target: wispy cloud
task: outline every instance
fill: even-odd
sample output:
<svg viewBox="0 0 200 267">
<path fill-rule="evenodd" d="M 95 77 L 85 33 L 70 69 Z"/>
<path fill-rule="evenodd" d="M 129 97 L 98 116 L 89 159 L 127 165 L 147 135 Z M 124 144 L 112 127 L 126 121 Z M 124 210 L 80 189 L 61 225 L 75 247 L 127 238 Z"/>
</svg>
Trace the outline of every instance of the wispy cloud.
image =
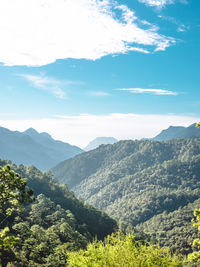
<svg viewBox="0 0 200 267">
<path fill-rule="evenodd" d="M 161 8 L 167 5 L 168 4 L 173 4 L 174 2 L 174 0 L 139 0 L 139 2 L 144 3 L 150 6 L 160 7 Z"/>
<path fill-rule="evenodd" d="M 91 95 L 96 96 L 101 96 L 99 97 L 104 96 L 110 96 L 110 94 L 106 92 L 102 91 L 93 91 L 92 90 Z"/>
<path fill-rule="evenodd" d="M 188 1 L 186 0 L 139 0 L 139 2 L 144 3 L 147 5 L 156 7 L 158 8 L 162 8 L 166 6 L 166 5 L 173 4 L 177 2 L 179 2 L 183 4 L 188 4 Z"/>
<path fill-rule="evenodd" d="M 180 32 L 187 32 L 185 31 L 189 30 L 190 27 L 183 24 L 182 24 L 178 26 L 177 31 Z"/>
<path fill-rule="evenodd" d="M 177 20 L 176 18 L 168 16 L 158 15 L 158 17 L 166 21 L 168 21 L 173 24 L 177 25 L 177 32 L 184 32 L 190 29 L 190 26 L 188 25 L 186 25 Z"/>
<path fill-rule="evenodd" d="M 82 114 L 75 116 L 65 116 L 59 115 L 54 118 L 48 118 L 33 120 L 0 120 L 0 125 L 9 129 L 23 131 L 28 128 L 32 127 L 41 132 L 47 132 L 52 135 L 53 138 L 74 144 L 79 146 L 84 147 L 94 138 L 100 136 L 113 136 L 119 140 L 124 139 L 131 139 L 150 138 L 155 136 L 162 130 L 167 128 L 171 125 L 176 126 L 188 126 L 193 123 L 199 121 L 199 118 L 194 116 L 189 116 L 170 114 L 163 115 L 161 114 L 135 114 L 131 113 L 127 114 L 121 113 L 116 113 L 112 114 L 101 115 L 87 114 Z"/>
<path fill-rule="evenodd" d="M 178 93 L 177 92 L 161 89 L 151 89 L 135 88 L 120 88 L 115 90 L 123 91 L 127 91 L 134 94 L 146 94 L 163 95 L 178 95 Z"/>
<path fill-rule="evenodd" d="M 147 53 L 155 51 L 164 50 L 175 43 L 175 39 L 159 34 L 159 29 L 153 26 L 149 22 L 142 26 L 141 19 L 136 16 L 134 11 L 130 9 L 127 5 L 119 5 L 118 1 L 108 0 L 75 0 L 77 1 L 55 0 L 20 0 L 16 1 L 10 0 L 0 1 L 0 62 L 10 66 L 17 65 L 40 66 L 55 62 L 58 59 L 64 59 L 69 58 L 95 60 L 107 55 L 114 55 L 131 51 L 135 51 L 143 53 Z M 160 1 L 152 0 L 148 3 L 160 3 Z M 161 0 L 166 3 L 167 0 Z"/>
<path fill-rule="evenodd" d="M 47 91 L 53 94 L 57 97 L 62 99 L 66 99 L 67 98 L 66 94 L 61 88 L 61 86 L 72 83 L 74 82 L 68 81 L 60 81 L 53 78 L 41 75 L 22 74 L 17 75 L 23 78 L 29 82 L 35 87 L 42 90 Z"/>
</svg>

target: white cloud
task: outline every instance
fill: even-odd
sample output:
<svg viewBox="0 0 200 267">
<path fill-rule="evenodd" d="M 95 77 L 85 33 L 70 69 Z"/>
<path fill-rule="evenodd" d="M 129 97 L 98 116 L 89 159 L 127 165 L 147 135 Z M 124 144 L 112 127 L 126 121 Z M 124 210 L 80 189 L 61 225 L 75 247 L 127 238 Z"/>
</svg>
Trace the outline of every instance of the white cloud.
<svg viewBox="0 0 200 267">
<path fill-rule="evenodd" d="M 107 55 L 112 54 L 125 53 L 132 50 L 145 53 L 152 51 L 164 50 L 176 41 L 172 38 L 162 35 L 158 33 L 158 29 L 151 25 L 146 24 L 144 29 L 141 25 L 141 21 L 135 16 L 134 12 L 124 5 L 118 5 L 117 1 L 109 0 L 45 0 L 0 0 L 0 62 L 10 66 L 15 65 L 40 66 L 54 62 L 58 59 L 64 59 L 69 58 L 95 60 Z"/>
<path fill-rule="evenodd" d="M 116 90 L 123 91 L 127 91 L 134 94 L 147 94 L 162 95 L 178 95 L 178 93 L 176 92 L 171 91 L 167 90 L 159 89 L 151 89 L 135 88 L 121 88 Z"/>
<path fill-rule="evenodd" d="M 193 123 L 199 121 L 199 118 L 190 116 L 181 116 L 169 114 L 165 115 L 155 114 L 126 114 L 117 113 L 113 114 L 101 115 L 83 114 L 76 116 L 55 116 L 55 118 L 50 118 L 34 120 L 0 120 L 0 125 L 9 129 L 23 131 L 30 127 L 34 128 L 40 132 L 47 132 L 51 134 L 53 138 L 67 142 L 84 148 L 93 138 L 100 136 L 112 136 L 118 139 L 131 139 L 150 138 L 155 136 L 162 130 L 167 128 L 171 125 L 176 126 L 180 125 L 184 126 L 188 126 Z"/>
<path fill-rule="evenodd" d="M 72 84 L 74 82 L 70 81 L 60 81 L 53 78 L 42 75 L 21 74 L 20 74 L 18 76 L 23 78 L 28 81 L 35 87 L 42 90 L 47 91 L 53 94 L 57 97 L 63 99 L 67 99 L 66 94 L 61 88 L 61 86 L 68 84 Z"/>
</svg>

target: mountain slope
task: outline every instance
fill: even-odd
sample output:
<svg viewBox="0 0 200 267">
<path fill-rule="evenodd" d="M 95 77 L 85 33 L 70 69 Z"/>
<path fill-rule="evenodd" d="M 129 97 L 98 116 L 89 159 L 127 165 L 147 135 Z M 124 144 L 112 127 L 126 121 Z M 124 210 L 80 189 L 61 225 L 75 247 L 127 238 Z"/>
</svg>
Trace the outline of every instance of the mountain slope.
<svg viewBox="0 0 200 267">
<path fill-rule="evenodd" d="M 151 237 L 151 241 L 155 242 L 156 240 L 162 246 L 169 247 L 173 254 L 176 250 L 176 253 L 187 254 L 193 251 L 192 247 L 192 243 L 195 238 L 198 238 L 198 231 L 197 227 L 194 227 L 192 222 L 193 216 L 193 212 L 195 209 L 199 209 L 200 205 L 200 198 L 191 203 L 170 213 L 164 212 L 137 226 L 136 229 L 138 231 L 143 231 Z"/>
<path fill-rule="evenodd" d="M 15 255 L 8 259 L 15 262 L 13 266 L 25 266 L 29 267 L 36 266 L 66 266 L 66 255 L 67 251 L 72 251 L 85 247 L 88 242 L 95 238 L 102 239 L 116 230 L 117 226 L 116 222 L 103 212 L 77 199 L 71 191 L 64 185 L 59 184 L 52 176 L 50 172 L 43 173 L 33 166 L 26 167 L 22 165 L 17 166 L 4 160 L 0 160 L 0 166 L 10 163 L 11 169 L 19 174 L 22 178 L 26 178 L 28 186 L 33 189 L 36 200 L 32 203 L 26 204 L 24 211 L 19 213 L 13 213 L 11 217 L 0 214 L 0 230 L 7 226 L 11 229 L 11 233 L 20 237 L 20 243 L 12 249 Z"/>
<path fill-rule="evenodd" d="M 159 141 L 164 141 L 172 139 L 181 138 L 200 138 L 200 129 L 196 128 L 196 124 L 194 123 L 188 127 L 178 126 L 170 126 L 168 129 L 164 130 L 159 134 L 153 138 L 152 139 L 152 140 Z"/>
<path fill-rule="evenodd" d="M 147 221 L 155 215 L 165 211 L 170 212 L 182 207 L 195 200 L 199 197 L 200 189 L 200 139 L 179 139 L 164 142 L 148 141 L 121 141 L 115 144 L 101 147 L 95 150 L 84 153 L 61 163 L 52 170 L 59 181 L 65 182 L 77 195 L 79 195 L 89 203 L 99 208 L 103 209 L 110 215 L 119 220 L 125 221 L 134 225 Z"/>
<path fill-rule="evenodd" d="M 5 159 L 9 159 L 18 164 L 30 165 L 34 165 L 42 170 L 47 170 L 54 166 L 63 160 L 74 156 L 82 152 L 80 148 L 73 146 L 63 142 L 54 140 L 48 133 L 39 133 L 31 128 L 26 131 L 22 133 L 17 131 L 11 131 L 5 128 L 0 127 L 0 157 Z"/>
<path fill-rule="evenodd" d="M 112 137 L 98 137 L 96 138 L 89 143 L 84 149 L 86 151 L 92 150 L 95 149 L 101 145 L 113 144 L 117 142 L 118 140 Z"/>
</svg>

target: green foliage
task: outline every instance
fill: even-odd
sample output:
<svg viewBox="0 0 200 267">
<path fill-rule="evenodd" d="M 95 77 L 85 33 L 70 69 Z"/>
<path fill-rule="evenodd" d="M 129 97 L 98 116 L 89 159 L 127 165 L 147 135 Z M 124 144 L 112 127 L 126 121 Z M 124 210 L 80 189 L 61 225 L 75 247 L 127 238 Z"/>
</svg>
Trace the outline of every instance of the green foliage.
<svg viewBox="0 0 200 267">
<path fill-rule="evenodd" d="M 76 195 L 80 195 L 84 200 L 98 208 L 105 210 L 108 214 L 119 222 L 125 222 L 134 226 L 147 222 L 142 231 L 148 234 L 153 234 L 152 240 L 158 240 L 161 245 L 169 245 L 173 251 L 181 252 L 186 254 L 191 252 L 191 243 L 196 234 L 196 231 L 191 230 L 190 221 L 192 217 L 192 213 L 195 207 L 188 207 L 189 211 L 183 210 L 183 218 L 182 223 L 185 227 L 180 228 L 181 213 L 176 211 L 199 199 L 200 191 L 199 168 L 200 170 L 200 139 L 180 139 L 163 142 L 147 141 L 121 141 L 113 145 L 102 146 L 95 150 L 79 155 L 74 158 L 64 162 L 54 169 L 55 174 L 62 182 L 66 182 L 74 191 Z M 156 233 L 154 225 L 152 221 L 155 216 L 155 224 L 159 226 L 160 232 Z M 165 221 L 165 217 L 167 222 L 162 224 L 159 220 Z M 181 238 L 181 231 L 184 233 Z"/>
<path fill-rule="evenodd" d="M 104 242 L 102 241 L 95 241 L 87 246 L 87 250 L 81 250 L 77 252 L 72 253 L 68 253 L 68 266 L 79 267 L 99 267 L 110 266 L 114 267 L 129 266 L 139 267 L 140 266 L 144 267 L 155 266 L 170 266 L 168 267 L 177 266 L 183 266 L 181 260 L 177 257 L 172 257 L 167 249 L 162 249 L 157 246 L 149 244 L 144 245 L 139 242 L 135 240 L 133 235 L 129 234 L 125 236 L 119 233 L 107 237 Z"/>
<path fill-rule="evenodd" d="M 9 165 L 5 165 L 4 167 L 0 167 L 0 211 L 1 217 L 5 218 L 1 221 L 1 225 L 15 210 L 20 211 L 22 210 L 22 204 L 26 201 L 33 202 L 33 191 L 26 188 L 27 184 L 25 179 L 23 179 L 16 173 L 10 169 Z M 11 249 L 14 245 L 16 245 L 19 240 L 19 238 L 9 234 L 10 231 L 8 227 L 6 227 L 0 231 L 0 263 L 2 266 L 6 266 L 9 258 L 13 253 Z"/>
<path fill-rule="evenodd" d="M 59 184 L 52 176 L 51 172 L 41 172 L 33 166 L 26 167 L 22 165 L 17 166 L 10 164 L 12 169 L 22 177 L 26 177 L 28 186 L 34 190 L 35 198 L 34 202 L 25 205 L 23 213 L 16 211 L 5 220 L 2 215 L 2 227 L 9 225 L 11 231 L 10 235 L 16 236 L 19 242 L 13 246 L 11 251 L 13 255 L 8 257 L 10 266 L 22 266 L 26 267 L 39 266 L 66 266 L 66 251 L 73 251 L 81 248 L 85 248 L 88 242 L 92 240 L 96 236 L 102 240 L 107 234 L 111 234 L 117 227 L 117 223 L 103 212 L 96 209 L 84 203 L 76 198 L 73 193 L 69 191 L 66 185 Z M 8 162 L 0 160 L 0 166 Z"/>
<path fill-rule="evenodd" d="M 13 252 L 12 249 L 20 240 L 19 238 L 9 234 L 10 231 L 8 227 L 5 227 L 4 229 L 0 231 L 0 265 L 3 267 L 3 266 L 7 266 L 8 261 L 9 263 L 11 256 L 14 260 L 15 256 Z"/>
<path fill-rule="evenodd" d="M 158 215 L 154 216 L 149 220 L 143 223 L 136 226 L 136 231 L 141 231 L 150 236 L 150 240 L 153 242 L 158 242 L 162 246 L 169 247 L 172 253 L 176 253 L 187 254 L 193 251 L 192 243 L 194 239 L 198 237 L 198 233 L 197 229 L 192 226 L 191 221 L 193 217 L 193 211 L 200 206 L 200 197 L 199 199 L 181 208 L 181 207 L 177 210 L 168 213 L 164 212 Z"/>
<path fill-rule="evenodd" d="M 33 199 L 33 191 L 30 189 L 26 189 L 27 184 L 26 179 L 22 179 L 18 174 L 11 170 L 9 165 L 5 165 L 4 167 L 0 167 L 0 210 L 1 214 L 3 212 L 9 215 L 15 210 L 22 210 L 22 204 L 26 201 L 30 201 L 30 203 Z"/>
<path fill-rule="evenodd" d="M 198 251 L 195 251 L 192 253 L 188 255 L 188 260 L 191 262 L 200 263 L 200 238 L 195 238 L 193 242 L 193 247 Z M 200 230 L 200 209 L 195 209 L 194 212 L 194 216 L 196 217 L 194 221 L 193 219 L 194 223 L 193 226 L 197 227 L 199 232 Z"/>
<path fill-rule="evenodd" d="M 14 234 L 20 237 L 21 242 L 14 250 L 17 260 L 17 262 L 24 266 L 32 266 L 31 263 L 43 264 L 44 266 L 48 266 L 48 262 L 53 259 L 53 255 L 62 255 L 62 250 L 67 249 L 68 251 L 80 249 L 85 247 L 88 241 L 88 237 L 89 233 L 86 232 L 85 235 L 80 234 L 76 229 L 76 225 L 77 223 L 72 213 L 68 210 L 62 209 L 60 205 L 57 205 L 48 198 L 41 194 L 36 199 L 35 203 L 26 208 L 26 212 L 15 218 L 12 229 L 13 228 Z M 59 266 L 63 266 L 65 258 L 59 262 Z"/>
</svg>

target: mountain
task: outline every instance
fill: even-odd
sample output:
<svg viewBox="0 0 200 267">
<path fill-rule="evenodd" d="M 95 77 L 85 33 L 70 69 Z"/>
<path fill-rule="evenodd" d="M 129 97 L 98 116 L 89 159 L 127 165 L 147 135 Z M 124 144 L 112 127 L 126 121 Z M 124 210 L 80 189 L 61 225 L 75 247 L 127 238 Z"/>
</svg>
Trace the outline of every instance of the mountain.
<svg viewBox="0 0 200 267">
<path fill-rule="evenodd" d="M 18 164 L 30 165 L 34 165 L 42 170 L 47 170 L 51 168 L 60 162 L 64 160 L 72 157 L 84 151 L 75 146 L 71 146 L 70 144 L 55 140 L 47 133 L 39 133 L 32 128 L 29 129 L 24 132 L 12 131 L 2 127 L 0 127 L 0 158 L 9 159 Z"/>
<path fill-rule="evenodd" d="M 188 127 L 178 126 L 170 126 L 168 129 L 164 130 L 159 134 L 153 138 L 151 139 L 157 141 L 162 141 L 179 138 L 193 138 L 197 137 L 200 138 L 200 129 L 196 127 L 196 122 Z"/>
<path fill-rule="evenodd" d="M 134 227 L 145 223 L 159 215 L 163 214 L 172 213 L 199 199 L 200 193 L 200 138 L 193 138 L 191 139 L 175 139 L 162 142 L 146 140 L 140 141 L 134 141 L 128 140 L 124 141 L 120 141 L 112 145 L 101 146 L 94 150 L 83 153 L 59 164 L 53 170 L 55 177 L 63 183 L 66 183 L 74 192 L 90 204 L 107 212 L 108 215 L 114 218 L 121 223 L 131 224 Z M 192 209 L 190 209 L 190 218 L 185 224 L 191 225 Z M 170 222 L 169 229 L 173 229 L 173 221 Z M 182 246 L 185 241 L 182 238 Z"/>
<path fill-rule="evenodd" d="M 117 142 L 118 142 L 118 140 L 112 137 L 98 137 L 96 138 L 89 143 L 84 149 L 86 151 L 87 151 L 95 149 L 101 145 L 113 144 Z"/>
<path fill-rule="evenodd" d="M 13 249 L 14 255 L 9 255 L 9 261 L 14 261 L 13 266 L 66 266 L 66 255 L 67 251 L 74 251 L 84 247 L 95 238 L 102 239 L 116 230 L 117 226 L 116 222 L 103 212 L 91 206 L 76 198 L 73 193 L 69 191 L 66 185 L 59 184 L 52 176 L 51 172 L 42 172 L 33 166 L 25 166 L 21 165 L 17 166 L 5 160 L 0 160 L 0 166 L 4 166 L 5 164 L 9 164 L 12 170 L 19 174 L 22 178 L 26 178 L 28 186 L 34 191 L 35 201 L 32 203 L 27 203 L 23 212 L 14 212 L 12 216 L 6 216 L 0 212 L 0 230 L 7 226 L 11 229 L 11 233 L 20 237 L 20 241 Z"/>
</svg>

